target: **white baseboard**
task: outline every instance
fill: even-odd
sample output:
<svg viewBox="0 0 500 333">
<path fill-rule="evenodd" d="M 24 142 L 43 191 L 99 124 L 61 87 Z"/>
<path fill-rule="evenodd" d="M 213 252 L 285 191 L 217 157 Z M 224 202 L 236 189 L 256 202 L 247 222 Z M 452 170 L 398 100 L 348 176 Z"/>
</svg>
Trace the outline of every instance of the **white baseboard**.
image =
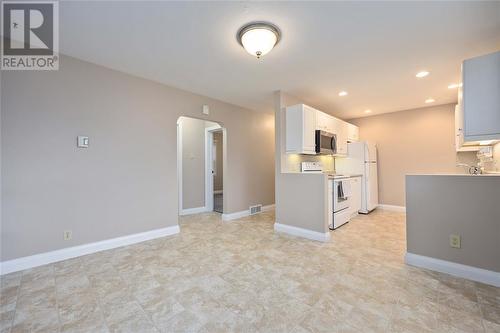
<svg viewBox="0 0 500 333">
<path fill-rule="evenodd" d="M 244 217 L 250 216 L 250 210 L 243 210 L 245 211 L 233 212 L 235 213 L 222 214 L 222 220 L 225 221 L 229 221 L 237 219 Z M 272 205 L 268 205 L 262 206 L 262 212 L 273 210 L 275 208 L 275 204 L 270 204 Z"/>
<path fill-rule="evenodd" d="M 162 237 L 178 234 L 180 231 L 179 225 L 149 231 L 91 243 L 62 249 L 6 261 L 0 263 L 0 275 L 6 274 L 52 263 L 93 253 L 133 244 Z"/>
<path fill-rule="evenodd" d="M 243 211 L 242 211 L 231 213 L 226 213 L 222 214 L 222 220 L 225 221 L 229 221 L 237 219 L 251 215 L 249 214 L 251 213 L 247 210 Z"/>
<path fill-rule="evenodd" d="M 275 209 L 275 204 L 272 204 L 268 205 L 262 206 L 262 210 L 263 212 L 266 211 L 270 211 Z"/>
<path fill-rule="evenodd" d="M 213 193 L 216 194 L 223 194 L 223 190 L 214 190 Z"/>
<path fill-rule="evenodd" d="M 434 258 L 406 252 L 405 259 L 406 264 L 418 267 L 436 271 L 471 280 L 495 286 L 500 288 L 500 272 L 497 272 L 466 265 Z"/>
<path fill-rule="evenodd" d="M 378 208 L 385 210 L 398 212 L 402 212 L 405 213 L 406 211 L 406 207 L 404 206 L 390 205 L 384 204 L 380 204 L 379 203 Z"/>
<path fill-rule="evenodd" d="M 206 212 L 210 210 L 206 209 L 208 208 L 203 206 L 204 207 L 199 207 L 184 209 L 178 214 L 182 216 L 187 215 L 196 214 Z"/>
<path fill-rule="evenodd" d="M 274 229 L 276 232 L 280 232 L 309 239 L 324 242 L 329 242 L 331 238 L 329 232 L 323 233 L 310 230 L 292 226 L 278 223 L 274 223 Z"/>
</svg>

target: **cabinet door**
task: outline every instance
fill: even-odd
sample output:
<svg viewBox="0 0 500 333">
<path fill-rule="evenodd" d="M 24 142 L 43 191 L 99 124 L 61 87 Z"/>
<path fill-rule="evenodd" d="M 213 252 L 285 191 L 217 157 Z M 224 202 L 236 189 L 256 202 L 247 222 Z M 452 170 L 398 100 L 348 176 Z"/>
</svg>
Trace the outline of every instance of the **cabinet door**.
<svg viewBox="0 0 500 333">
<path fill-rule="evenodd" d="M 461 86 L 458 91 L 458 103 L 455 107 L 455 147 L 457 152 L 473 151 L 477 151 L 480 149 L 479 142 L 475 141 L 470 141 L 466 143 L 464 135 L 464 120 L 463 97 L 463 90 Z"/>
<path fill-rule="evenodd" d="M 320 111 L 317 111 L 316 120 L 316 128 L 317 130 L 328 131 L 328 125 L 330 116 Z"/>
<path fill-rule="evenodd" d="M 336 131 L 334 132 L 337 136 L 337 155 L 347 155 L 347 134 L 348 132 L 347 123 L 338 119 L 336 119 Z"/>
<path fill-rule="evenodd" d="M 303 110 L 303 153 L 315 153 L 315 133 L 317 122 L 317 110 L 304 105 Z"/>
<path fill-rule="evenodd" d="M 463 98 L 464 120 L 464 134 L 466 142 L 482 140 L 491 140 L 500 139 L 500 52 L 465 60 L 462 67 L 463 73 Z"/>
<path fill-rule="evenodd" d="M 462 109 L 460 104 L 455 105 L 455 143 L 456 151 L 460 151 L 464 143 L 463 122 L 463 109 Z"/>
<path fill-rule="evenodd" d="M 348 136 L 347 138 L 349 142 L 358 142 L 359 140 L 359 128 L 356 126 L 352 124 L 348 123 L 347 126 L 348 132 Z"/>
</svg>

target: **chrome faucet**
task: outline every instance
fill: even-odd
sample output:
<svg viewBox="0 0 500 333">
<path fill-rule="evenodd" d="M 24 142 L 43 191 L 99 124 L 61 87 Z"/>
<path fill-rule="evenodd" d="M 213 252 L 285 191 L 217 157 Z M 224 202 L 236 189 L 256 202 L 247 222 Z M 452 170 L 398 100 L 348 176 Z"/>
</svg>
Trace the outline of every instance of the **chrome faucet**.
<svg viewBox="0 0 500 333">
<path fill-rule="evenodd" d="M 477 166 L 473 166 L 463 163 L 457 163 L 456 166 L 459 166 L 467 168 L 469 174 L 473 175 L 477 175 L 482 174 L 482 172 L 481 168 Z"/>
</svg>

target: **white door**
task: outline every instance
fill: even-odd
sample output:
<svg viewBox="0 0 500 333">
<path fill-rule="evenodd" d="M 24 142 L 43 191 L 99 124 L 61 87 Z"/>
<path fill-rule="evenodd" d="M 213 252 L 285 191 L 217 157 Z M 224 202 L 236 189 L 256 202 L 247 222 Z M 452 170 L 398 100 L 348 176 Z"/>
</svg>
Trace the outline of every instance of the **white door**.
<svg viewBox="0 0 500 333">
<path fill-rule="evenodd" d="M 366 173 L 365 179 L 366 183 L 365 189 L 366 189 L 366 207 L 368 211 L 375 209 L 378 205 L 378 191 L 377 168 L 377 163 L 370 162 L 372 163 L 365 163 Z"/>
</svg>

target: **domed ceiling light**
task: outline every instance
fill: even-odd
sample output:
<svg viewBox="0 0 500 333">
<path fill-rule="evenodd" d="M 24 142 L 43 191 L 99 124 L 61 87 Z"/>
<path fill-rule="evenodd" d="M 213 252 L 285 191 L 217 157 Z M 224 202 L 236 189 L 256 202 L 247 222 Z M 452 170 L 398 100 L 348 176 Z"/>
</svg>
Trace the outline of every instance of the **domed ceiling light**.
<svg viewBox="0 0 500 333">
<path fill-rule="evenodd" d="M 264 22 L 253 22 L 241 27 L 237 34 L 238 41 L 248 53 L 258 58 L 270 52 L 279 41 L 281 36 L 279 29 L 275 25 Z"/>
</svg>

